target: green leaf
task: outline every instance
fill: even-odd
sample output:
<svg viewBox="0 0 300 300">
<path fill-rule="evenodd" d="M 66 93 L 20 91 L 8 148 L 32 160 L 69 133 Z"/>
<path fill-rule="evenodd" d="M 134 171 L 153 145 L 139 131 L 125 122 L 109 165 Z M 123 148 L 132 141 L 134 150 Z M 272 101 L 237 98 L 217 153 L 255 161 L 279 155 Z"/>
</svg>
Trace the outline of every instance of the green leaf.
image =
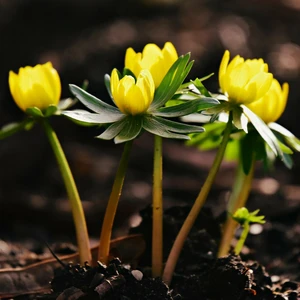
<svg viewBox="0 0 300 300">
<path fill-rule="evenodd" d="M 144 119 L 137 116 L 131 117 L 127 116 L 126 119 L 123 120 L 124 124 L 123 128 L 122 129 L 119 134 L 115 137 L 114 142 L 117 144 L 132 140 L 136 138 L 140 133 L 142 129 L 143 120 Z"/>
<path fill-rule="evenodd" d="M 149 116 L 148 116 L 144 118 L 143 127 L 145 130 L 151 133 L 165 138 L 184 139 L 189 139 L 189 136 L 180 134 L 178 134 L 171 132 L 167 129 L 169 127 L 164 125 L 158 121 L 153 117 Z"/>
<path fill-rule="evenodd" d="M 105 86 L 111 99 L 114 101 L 113 98 L 111 91 L 110 82 L 110 75 L 107 74 L 104 76 L 104 80 Z"/>
<path fill-rule="evenodd" d="M 47 107 L 44 111 L 44 115 L 45 117 L 49 117 L 53 115 L 57 112 L 58 108 L 58 107 L 54 105 L 51 105 Z"/>
<path fill-rule="evenodd" d="M 42 118 L 44 117 L 43 113 L 39 108 L 35 107 L 31 107 L 26 109 L 26 114 L 27 114 L 35 118 Z"/>
<path fill-rule="evenodd" d="M 233 122 L 236 128 L 242 130 L 247 133 L 248 131 L 247 124 L 248 126 L 248 120 L 247 118 L 240 107 L 236 107 L 238 108 L 233 109 Z"/>
<path fill-rule="evenodd" d="M 201 79 L 197 78 L 196 79 L 191 81 L 200 92 L 203 95 L 207 97 L 211 97 L 211 95 L 202 83 L 201 81 L 202 81 Z"/>
<path fill-rule="evenodd" d="M 246 135 L 241 139 L 240 144 L 241 149 L 240 154 L 241 159 L 244 173 L 249 174 L 252 164 L 253 158 L 254 160 L 256 150 L 255 148 L 257 145 L 257 137 L 256 132 L 252 131 Z"/>
<path fill-rule="evenodd" d="M 0 129 L 0 140 L 4 139 L 22 130 L 28 130 L 32 128 L 32 127 L 35 123 L 35 121 L 31 119 L 25 119 L 24 121 L 16 123 L 11 123 L 4 126 Z"/>
<path fill-rule="evenodd" d="M 191 146 L 199 146 L 201 150 L 206 150 L 201 147 L 206 144 L 206 142 L 211 140 L 213 142 L 208 142 L 208 144 L 214 144 L 216 148 L 220 143 L 222 139 L 222 133 L 226 127 L 226 123 L 220 122 L 215 122 L 217 123 L 212 123 L 206 124 L 203 126 L 205 130 L 206 131 L 200 134 L 195 134 L 191 135 L 191 140 L 186 142 L 186 145 Z"/>
<path fill-rule="evenodd" d="M 276 155 L 280 157 L 281 159 L 283 158 L 283 154 L 280 148 L 278 141 L 276 137 L 269 127 L 255 114 L 247 107 L 245 105 L 241 105 L 245 114 L 251 122 L 255 128 L 261 136 L 269 146 L 275 154 Z"/>
<path fill-rule="evenodd" d="M 184 116 L 192 113 L 197 112 L 211 108 L 219 104 L 219 101 L 215 99 L 211 98 L 199 98 L 201 99 L 192 100 L 179 105 L 160 108 L 160 109 L 152 113 L 152 114 L 156 116 L 169 117 L 175 117 Z"/>
<path fill-rule="evenodd" d="M 71 98 L 67 98 L 67 99 L 60 100 L 60 101 L 57 106 L 58 110 L 58 113 L 60 113 L 59 111 L 68 109 L 69 108 L 74 105 L 78 102 L 76 98 L 76 100 Z"/>
<path fill-rule="evenodd" d="M 163 125 L 165 129 L 172 132 L 180 133 L 184 133 L 203 132 L 205 128 L 198 126 L 185 124 L 183 123 L 176 122 L 162 118 L 153 116 L 152 119 L 158 122 L 162 125 Z"/>
<path fill-rule="evenodd" d="M 293 151 L 287 146 L 278 139 L 278 141 L 280 148 L 281 149 L 283 153 L 288 154 L 293 154 Z"/>
<path fill-rule="evenodd" d="M 119 121 L 125 117 L 125 115 L 113 112 L 107 111 L 108 112 L 103 111 L 102 113 L 91 113 L 87 111 L 81 110 L 74 110 L 70 111 L 63 111 L 62 114 L 63 115 L 71 119 L 81 122 L 93 125 L 111 123 L 118 121 Z"/>
<path fill-rule="evenodd" d="M 186 77 L 190 70 L 192 66 L 193 62 L 188 63 L 191 54 L 187 54 L 179 57 L 169 70 L 168 72 L 155 92 L 154 99 L 150 106 L 149 111 L 153 111 L 158 108 L 164 105 L 167 101 L 171 99 L 178 89 Z"/>
<path fill-rule="evenodd" d="M 80 102 L 93 111 L 100 114 L 106 114 L 106 113 L 118 115 L 122 115 L 122 114 L 117 108 L 106 103 L 92 95 L 75 85 L 70 84 L 69 87 L 71 92 Z"/>
<path fill-rule="evenodd" d="M 228 141 L 224 155 L 224 159 L 228 161 L 238 161 L 238 160 L 240 156 L 240 141 L 237 139 L 232 139 Z"/>
<path fill-rule="evenodd" d="M 269 123 L 268 126 L 273 130 L 277 132 L 282 135 L 286 143 L 294 150 L 298 152 L 300 152 L 300 140 L 288 130 L 282 126 L 276 123 Z"/>
<path fill-rule="evenodd" d="M 288 169 L 292 169 L 293 165 L 293 161 L 291 155 L 287 154 L 288 153 L 283 153 L 283 158 L 282 160 L 284 164 Z"/>
<path fill-rule="evenodd" d="M 126 125 L 126 117 L 125 119 L 118 121 L 110 125 L 101 135 L 95 137 L 98 138 L 106 140 L 110 140 L 116 137 L 120 132 Z"/>
</svg>

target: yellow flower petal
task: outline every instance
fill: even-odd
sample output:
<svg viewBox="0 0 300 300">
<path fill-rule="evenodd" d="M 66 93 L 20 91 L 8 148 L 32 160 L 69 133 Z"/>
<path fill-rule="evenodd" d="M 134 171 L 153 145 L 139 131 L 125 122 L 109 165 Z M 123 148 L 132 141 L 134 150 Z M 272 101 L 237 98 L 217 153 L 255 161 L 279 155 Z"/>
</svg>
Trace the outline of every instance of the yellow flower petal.
<svg viewBox="0 0 300 300">
<path fill-rule="evenodd" d="M 30 107 L 37 107 L 40 109 L 44 109 L 51 105 L 56 105 L 58 104 L 61 92 L 61 88 L 60 79 L 57 71 L 53 68 L 51 63 L 47 63 L 43 65 L 37 65 L 34 67 L 27 66 L 19 69 L 18 75 L 13 72 L 9 72 L 9 84 L 12 95 L 17 105 L 24 111 Z"/>
<path fill-rule="evenodd" d="M 229 62 L 230 54 L 228 50 L 226 50 L 222 59 L 219 70 L 219 83 L 222 91 L 228 98 L 229 102 L 240 104 L 248 104 L 258 100 L 267 93 L 272 83 L 273 75 L 267 72 L 268 70 L 268 65 L 261 59 L 247 59 L 246 61 L 238 55 L 233 58 L 231 62 Z"/>
<path fill-rule="evenodd" d="M 155 87 L 158 87 L 170 68 L 173 64 L 178 58 L 176 50 L 172 43 L 168 42 L 164 46 L 162 50 L 155 44 L 151 43 L 146 45 L 141 53 L 136 53 L 132 48 L 128 48 L 126 52 L 125 59 L 125 67 L 131 70 L 137 78 L 142 69 L 148 69 L 152 76 L 155 83 Z"/>
</svg>

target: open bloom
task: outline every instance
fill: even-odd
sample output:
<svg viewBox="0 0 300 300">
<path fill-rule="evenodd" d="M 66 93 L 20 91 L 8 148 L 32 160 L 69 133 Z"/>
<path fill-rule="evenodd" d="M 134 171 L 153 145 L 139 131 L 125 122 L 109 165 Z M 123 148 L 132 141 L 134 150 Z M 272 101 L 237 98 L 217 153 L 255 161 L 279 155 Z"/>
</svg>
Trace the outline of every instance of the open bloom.
<svg viewBox="0 0 300 300">
<path fill-rule="evenodd" d="M 111 76 L 111 82 L 110 82 L 113 99 L 116 104 L 122 113 L 129 115 L 136 115 L 141 114 L 146 112 L 153 100 L 155 88 L 154 82 L 150 73 L 149 70 L 142 70 L 139 74 L 136 81 L 132 76 L 128 75 L 124 76 L 120 81 L 118 73 L 116 69 L 113 69 Z"/>
<path fill-rule="evenodd" d="M 156 88 L 158 87 L 170 68 L 173 64 L 178 58 L 177 52 L 175 48 L 171 42 L 166 42 L 162 50 L 155 44 L 150 43 L 145 46 L 142 52 L 136 53 L 132 48 L 128 48 L 126 52 L 125 59 L 125 68 L 131 70 L 136 77 L 144 69 L 148 69 L 152 75 Z"/>
<path fill-rule="evenodd" d="M 230 53 L 227 49 L 223 56 L 219 70 L 219 83 L 222 91 L 228 98 L 229 102 L 241 104 L 247 104 L 256 101 L 265 95 L 271 86 L 273 77 L 271 73 L 268 73 L 268 65 L 261 59 L 248 59 L 246 60 L 238 55 L 234 57 L 229 64 Z"/>
<path fill-rule="evenodd" d="M 246 105 L 266 123 L 266 124 L 277 121 L 277 120 L 281 115 L 285 109 L 287 101 L 289 89 L 289 85 L 285 82 L 281 87 L 279 83 L 276 79 L 273 79 L 271 86 L 268 92 L 261 98 L 257 101 L 248 105 Z"/>
<path fill-rule="evenodd" d="M 24 111 L 28 108 L 32 107 L 36 107 L 40 109 L 44 109 L 51 105 L 57 105 L 59 101 L 61 93 L 61 84 L 59 76 L 56 70 L 55 70 L 50 62 L 48 62 L 42 65 L 39 64 L 33 67 L 28 66 L 19 69 L 19 73 L 17 74 L 12 71 L 9 72 L 9 85 L 11 93 L 17 105 Z"/>
</svg>

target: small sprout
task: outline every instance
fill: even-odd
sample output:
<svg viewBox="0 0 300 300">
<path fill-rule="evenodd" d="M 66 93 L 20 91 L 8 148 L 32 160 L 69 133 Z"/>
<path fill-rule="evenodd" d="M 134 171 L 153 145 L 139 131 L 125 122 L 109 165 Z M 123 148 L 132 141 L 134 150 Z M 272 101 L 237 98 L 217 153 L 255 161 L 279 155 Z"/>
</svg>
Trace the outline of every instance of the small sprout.
<svg viewBox="0 0 300 300">
<path fill-rule="evenodd" d="M 255 223 L 264 224 L 265 220 L 264 221 L 265 216 L 258 216 L 257 214 L 259 213 L 259 209 L 254 211 L 250 213 L 247 208 L 243 207 L 236 211 L 232 217 L 235 221 L 239 223 L 243 228 L 243 230 L 239 240 L 234 250 L 235 254 L 239 255 L 241 251 L 249 232 L 251 223 Z"/>
</svg>

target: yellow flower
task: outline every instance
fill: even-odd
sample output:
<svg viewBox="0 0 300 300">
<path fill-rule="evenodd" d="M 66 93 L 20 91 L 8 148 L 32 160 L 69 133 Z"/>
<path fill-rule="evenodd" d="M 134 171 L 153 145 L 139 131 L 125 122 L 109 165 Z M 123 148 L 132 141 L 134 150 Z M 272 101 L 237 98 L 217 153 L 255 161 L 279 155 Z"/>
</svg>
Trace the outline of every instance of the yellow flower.
<svg viewBox="0 0 300 300">
<path fill-rule="evenodd" d="M 136 53 L 132 48 L 128 48 L 126 52 L 125 59 L 125 68 L 131 70 L 136 77 L 144 69 L 148 69 L 152 75 L 156 88 L 158 87 L 170 68 L 173 64 L 178 58 L 177 52 L 175 48 L 171 42 L 166 42 L 162 50 L 155 44 L 150 43 L 145 46 L 142 52 Z"/>
<path fill-rule="evenodd" d="M 137 81 L 131 76 L 126 75 L 120 80 L 116 69 L 113 69 L 111 76 L 111 90 L 113 98 L 115 103 L 123 114 L 136 115 L 141 114 L 146 112 L 150 105 L 153 100 L 155 88 L 153 79 L 149 70 L 142 70 L 137 77 Z"/>
<path fill-rule="evenodd" d="M 273 77 L 272 73 L 268 73 L 268 65 L 261 59 L 249 59 L 245 60 L 237 54 L 229 64 L 230 52 L 226 50 L 222 59 L 219 71 L 219 83 L 222 91 L 228 98 L 229 102 L 240 104 L 246 104 L 259 100 L 268 91 L 271 85 Z"/>
<path fill-rule="evenodd" d="M 286 82 L 281 87 L 279 83 L 276 79 L 273 79 L 271 86 L 269 90 L 262 98 L 255 102 L 248 105 L 246 105 L 266 123 L 266 124 L 277 121 L 277 120 L 281 115 L 285 109 L 287 101 L 289 90 L 289 86 Z"/>
<path fill-rule="evenodd" d="M 9 72 L 9 85 L 11 93 L 17 105 L 24 111 L 28 108 L 32 107 L 36 107 L 42 110 L 46 108 L 50 105 L 57 105 L 59 101 L 61 93 L 61 84 L 59 76 L 56 70 L 51 66 L 53 65 L 49 62 L 42 65 L 39 64 L 34 67 L 27 66 L 19 69 L 19 73 L 17 74 L 12 71 Z"/>
</svg>

